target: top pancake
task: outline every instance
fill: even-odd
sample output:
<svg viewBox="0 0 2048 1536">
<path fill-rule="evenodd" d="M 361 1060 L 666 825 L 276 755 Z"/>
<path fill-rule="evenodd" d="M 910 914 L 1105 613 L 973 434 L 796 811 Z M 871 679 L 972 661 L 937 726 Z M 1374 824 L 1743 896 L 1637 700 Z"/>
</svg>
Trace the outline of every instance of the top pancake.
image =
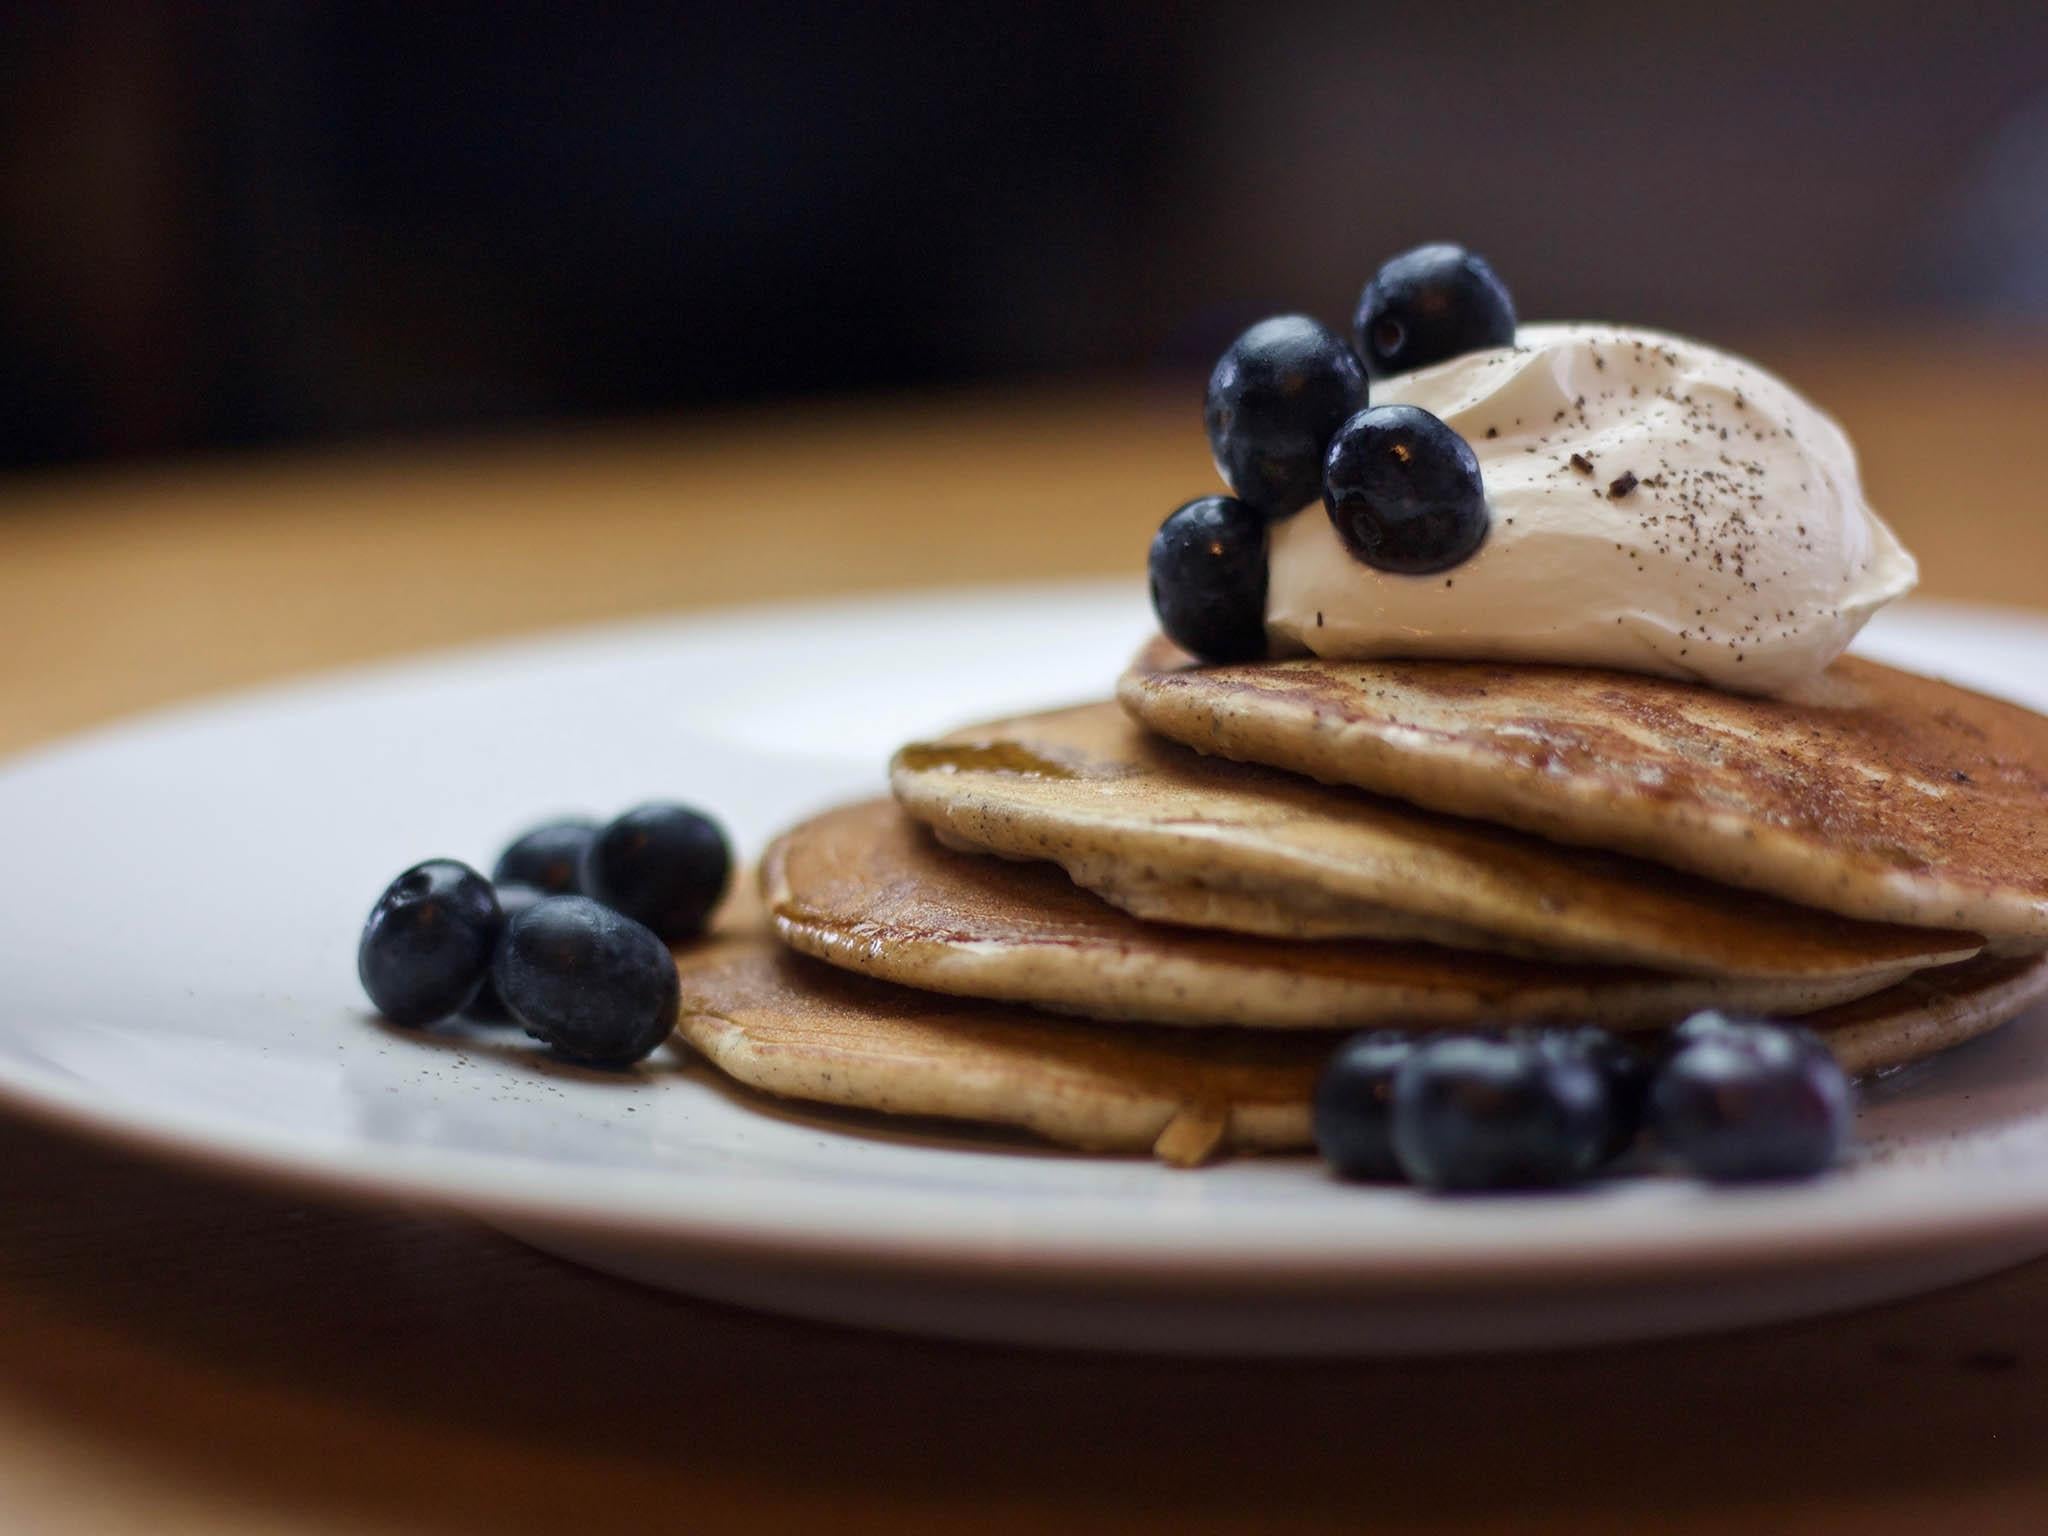
<svg viewBox="0 0 2048 1536">
<path fill-rule="evenodd" d="M 903 806 L 953 844 L 1060 864 L 1077 883 L 1142 917 L 1282 937 L 1420 937 L 1440 943 L 1639 965 L 1697 975 L 1806 979 L 1891 972 L 1963 959 L 1978 947 L 1972 935 L 1859 923 L 1775 902 L 1613 855 L 1568 847 L 1273 771 L 1199 756 L 1138 729 L 1114 705 L 1102 703 L 967 728 L 897 753 L 891 783 Z"/>
<path fill-rule="evenodd" d="M 1145 726 L 1202 751 L 1373 790 L 1442 812 L 1506 824 L 1558 841 L 1612 849 L 1854 918 L 1968 929 L 2001 937 L 2048 938 L 2048 719 L 2011 704 L 1854 657 L 1844 657 L 1793 700 L 1746 697 L 1654 677 L 1590 669 L 1473 663 L 1292 660 L 1202 669 L 1161 639 L 1143 649 L 1119 684 L 1119 700 Z"/>
</svg>

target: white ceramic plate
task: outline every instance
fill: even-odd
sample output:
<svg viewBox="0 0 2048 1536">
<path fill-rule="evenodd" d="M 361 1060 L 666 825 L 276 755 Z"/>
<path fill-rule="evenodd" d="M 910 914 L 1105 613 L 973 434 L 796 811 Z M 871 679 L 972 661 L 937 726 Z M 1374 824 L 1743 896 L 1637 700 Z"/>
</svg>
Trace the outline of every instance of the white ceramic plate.
<svg viewBox="0 0 2048 1536">
<path fill-rule="evenodd" d="M 727 1091 L 679 1057 L 624 1078 L 556 1066 L 503 1030 L 396 1031 L 371 1017 L 355 986 L 352 951 L 364 911 L 391 874 L 418 858 L 447 853 L 486 865 L 506 837 L 545 813 L 676 795 L 716 809 L 751 854 L 777 826 L 834 798 L 879 790 L 887 753 L 905 738 L 979 716 L 1101 694 L 1148 625 L 1128 586 L 917 595 L 603 629 L 342 676 L 145 718 L 37 753 L 0 769 L 0 1095 L 17 1106 L 174 1154 L 389 1199 L 421 1199 L 472 1213 L 543 1246 L 662 1286 L 816 1317 L 986 1338 L 1196 1351 L 1409 1351 L 1547 1345 L 1733 1325 L 1893 1297 L 2048 1251 L 2048 1014 L 1880 1084 L 1861 1117 L 1865 1155 L 1851 1171 L 1805 1187 L 1729 1193 L 1647 1178 L 1568 1196 L 1447 1200 L 1336 1185 L 1308 1158 L 1243 1160 L 1195 1172 L 768 1108 Z M 2048 622 L 2011 614 L 1921 607 L 1885 617 L 1868 638 L 1871 651 L 2048 707 Z"/>
</svg>

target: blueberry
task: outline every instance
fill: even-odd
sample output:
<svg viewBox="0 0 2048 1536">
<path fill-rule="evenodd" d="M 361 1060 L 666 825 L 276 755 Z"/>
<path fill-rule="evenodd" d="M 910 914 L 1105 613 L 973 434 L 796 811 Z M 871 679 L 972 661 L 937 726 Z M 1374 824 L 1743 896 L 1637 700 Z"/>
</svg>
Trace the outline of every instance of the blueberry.
<svg viewBox="0 0 2048 1536">
<path fill-rule="evenodd" d="M 599 828 L 596 821 L 586 818 L 563 818 L 533 827 L 514 840 L 501 854 L 491 874 L 494 884 L 527 886 L 548 894 L 577 893 L 581 860 Z"/>
<path fill-rule="evenodd" d="M 1606 1083 L 1609 1103 L 1609 1133 L 1600 1155 L 1600 1162 L 1610 1161 L 1629 1149 L 1641 1129 L 1654 1066 L 1651 1056 L 1630 1042 L 1602 1028 L 1590 1025 L 1556 1032 L 1552 1037 L 1558 1048 L 1581 1052 L 1598 1070 Z"/>
<path fill-rule="evenodd" d="M 1667 1056 L 1693 1041 L 1717 1034 L 1732 1031 L 1739 1032 L 1748 1026 L 1749 1021 L 1736 1020 L 1716 1010 L 1709 1009 L 1697 1012 L 1672 1029 L 1667 1038 Z M 1808 1032 L 1801 1031 L 1818 1046 L 1819 1041 Z"/>
<path fill-rule="evenodd" d="M 1386 262 L 1364 288 L 1353 322 L 1356 351 L 1372 379 L 1405 372 L 1473 351 L 1513 345 L 1517 318 L 1510 294 L 1485 259 L 1454 244 L 1429 244 L 1412 249 Z"/>
<path fill-rule="evenodd" d="M 580 878 L 581 890 L 672 943 L 701 933 L 726 890 L 732 869 L 728 841 L 718 824 L 699 811 L 680 804 L 655 801 L 624 812 L 601 829 L 585 851 Z"/>
<path fill-rule="evenodd" d="M 416 865 L 393 880 L 372 908 L 361 934 L 358 952 L 358 976 L 372 1002 L 384 1016 L 401 1025 L 420 1025 L 448 1017 L 464 1007 L 480 987 L 502 924 L 501 910 L 490 885 L 477 871 L 456 860 L 436 859 Z"/>
<path fill-rule="evenodd" d="M 1267 651 L 1264 617 L 1267 587 L 1267 533 L 1265 520 L 1243 502 L 1227 497 L 1213 496 L 1187 502 L 1166 519 L 1151 543 L 1148 566 L 1152 604 L 1164 635 L 1206 663 L 1226 663 L 1262 659 Z"/>
<path fill-rule="evenodd" d="M 1376 570 L 1413 575 L 1441 572 L 1468 560 L 1485 540 L 1490 524 L 1480 469 L 1471 448 L 1460 435 L 1433 414 L 1412 405 L 1391 405 L 1367 409 L 1346 421 L 1330 444 L 1325 467 L 1324 496 L 1328 515 L 1340 539 L 1355 558 Z"/>
<path fill-rule="evenodd" d="M 1402 1177 L 1391 1141 L 1392 1086 L 1395 1073 L 1414 1048 L 1409 1036 L 1385 1031 L 1356 1035 L 1338 1048 L 1321 1073 L 1314 1093 L 1313 1120 L 1315 1143 L 1322 1156 L 1340 1176 L 1355 1180 L 1392 1181 Z"/>
<path fill-rule="evenodd" d="M 1809 1031 L 1768 1024 L 1694 1018 L 1674 1033 L 1675 1049 L 1657 1073 L 1650 1093 L 1649 1120 L 1658 1141 L 1682 1167 L 1714 1182 L 1810 1177 L 1836 1162 L 1849 1136 L 1854 1099 L 1847 1077 L 1826 1047 Z"/>
<path fill-rule="evenodd" d="M 1304 315 L 1286 315 L 1262 321 L 1239 336 L 1214 367 L 1207 390 L 1204 420 L 1219 473 L 1239 498 L 1269 519 L 1284 518 L 1315 500 L 1320 492 L 1323 455 L 1338 426 L 1369 403 L 1366 372 L 1349 346 L 1330 330 Z"/>
<path fill-rule="evenodd" d="M 487 1024 L 512 1022 L 512 1015 L 500 996 L 492 970 L 487 966 L 482 985 L 468 1004 L 461 1011 L 461 1018 Z M 548 894 L 531 886 L 498 884 L 495 892 L 506 926 L 522 912 Z M 501 947 L 505 939 L 502 929 L 496 947 Z"/>
<path fill-rule="evenodd" d="M 1508 1189 L 1568 1184 L 1586 1176 L 1595 1166 L 1611 1132 L 1606 1081 L 1583 1052 L 1560 1048 L 1543 1038 L 1454 1036 L 1421 1041 L 1395 1074 L 1393 1100 L 1393 1145 L 1401 1168 L 1417 1185 L 1444 1190 Z"/>
<path fill-rule="evenodd" d="M 551 895 L 536 902 L 509 922 L 492 964 L 494 985 L 518 1022 L 565 1058 L 592 1066 L 623 1067 L 643 1059 L 667 1039 L 678 1015 L 679 985 L 674 960 L 664 942 L 648 928 L 587 897 Z"/>
</svg>

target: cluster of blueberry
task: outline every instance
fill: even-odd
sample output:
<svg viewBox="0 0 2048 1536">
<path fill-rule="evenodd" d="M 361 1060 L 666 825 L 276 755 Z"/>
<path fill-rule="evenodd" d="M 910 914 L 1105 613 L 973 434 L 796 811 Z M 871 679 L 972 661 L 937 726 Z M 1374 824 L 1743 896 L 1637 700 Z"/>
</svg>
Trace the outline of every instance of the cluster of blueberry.
<svg viewBox="0 0 2048 1536">
<path fill-rule="evenodd" d="M 1357 560 L 1380 571 L 1412 575 L 1440 572 L 1468 560 L 1484 541 L 1489 525 L 1480 469 L 1469 444 L 1441 419 L 1414 406 L 1369 404 L 1369 380 L 1424 367 L 1470 351 L 1513 344 L 1517 317 L 1509 293 L 1483 258 L 1455 245 L 1435 244 L 1409 251 L 1385 263 L 1362 291 L 1350 343 L 1302 314 L 1268 318 L 1241 334 L 1218 362 L 1209 381 L 1204 418 L 1217 467 L 1234 494 L 1191 500 L 1168 517 L 1150 547 L 1149 572 L 1154 606 L 1164 634 L 1205 662 L 1234 662 L 1264 657 L 1268 529 L 1320 497 L 1340 541 Z"/>
<path fill-rule="evenodd" d="M 418 1026 L 457 1016 L 485 1023 L 515 1022 L 567 1059 L 591 1066 L 624 1067 L 645 1058 L 669 1036 L 678 1012 L 678 979 L 667 945 L 700 935 L 730 882 L 731 856 L 725 833 L 711 818 L 682 804 L 650 802 L 603 824 L 574 818 L 536 826 L 504 849 L 489 880 L 463 862 L 440 858 L 416 865 L 391 882 L 372 909 L 358 944 L 358 975 L 372 1003 L 392 1022 Z"/>
<path fill-rule="evenodd" d="M 1734 1020 L 1705 1011 L 1676 1028 L 1652 1056 L 1597 1028 L 1528 1031 L 1499 1036 L 1364 1034 L 1341 1046 L 1319 1080 L 1314 1107 L 1315 1138 L 1323 1157 L 1344 1177 L 1374 1181 L 1408 1180 L 1431 1189 L 1470 1190 L 1554 1187 L 1580 1182 L 1627 1150 L 1645 1130 L 1670 1162 L 1699 1177 L 1724 1182 L 1811 1176 L 1833 1165 L 1847 1137 L 1854 1106 L 1850 1085 L 1831 1053 L 1809 1030 Z"/>
</svg>

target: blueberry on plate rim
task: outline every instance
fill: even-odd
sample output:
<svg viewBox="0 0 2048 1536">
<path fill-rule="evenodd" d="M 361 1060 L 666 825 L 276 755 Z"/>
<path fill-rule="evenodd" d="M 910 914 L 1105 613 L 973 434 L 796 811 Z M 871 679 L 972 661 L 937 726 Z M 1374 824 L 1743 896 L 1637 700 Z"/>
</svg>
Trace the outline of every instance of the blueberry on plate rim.
<svg viewBox="0 0 2048 1536">
<path fill-rule="evenodd" d="M 1655 1063 L 1650 1053 L 1615 1032 L 1591 1024 L 1552 1032 L 1552 1038 L 1559 1048 L 1581 1051 L 1602 1075 L 1607 1085 L 1610 1115 L 1609 1136 L 1602 1148 L 1599 1162 L 1609 1162 L 1626 1152 L 1635 1141 L 1643 1125 Z"/>
<path fill-rule="evenodd" d="M 1339 1176 L 1353 1180 L 1379 1182 L 1399 1181 L 1403 1176 L 1392 1142 L 1392 1108 L 1394 1075 L 1415 1048 L 1411 1036 L 1382 1029 L 1353 1036 L 1337 1048 L 1318 1077 L 1313 1096 L 1313 1135 L 1318 1152 Z"/>
<path fill-rule="evenodd" d="M 649 1055 L 669 1037 L 678 1016 L 680 984 L 668 946 L 650 929 L 586 896 L 544 896 L 509 922 L 492 963 L 493 984 L 516 1020 L 563 1058 L 585 1065 L 618 1068 L 632 1065 Z"/>
<path fill-rule="evenodd" d="M 1353 338 L 1357 354 L 1372 379 L 1407 372 L 1474 351 L 1513 345 L 1517 314 L 1507 289 L 1484 258 L 1456 244 L 1436 243 L 1416 247 L 1385 262 L 1363 289 L 1354 317 Z"/>
<path fill-rule="evenodd" d="M 491 875 L 494 884 L 526 886 L 547 894 L 576 894 L 584 854 L 600 827 L 595 818 L 564 817 L 533 826 L 514 839 L 499 856 Z"/>
<path fill-rule="evenodd" d="M 490 883 L 472 867 L 452 859 L 432 859 L 413 866 L 395 879 L 376 901 L 363 927 L 358 944 L 358 977 L 371 1002 L 392 1022 L 413 1027 L 451 1017 L 468 1004 L 480 989 L 503 923 L 502 912 Z"/>
<path fill-rule="evenodd" d="M 1371 407 L 1346 421 L 1330 444 L 1325 464 L 1324 493 L 1327 514 L 1343 546 L 1364 565 L 1392 574 L 1419 575 L 1443 572 L 1467 561 L 1483 545 L 1491 524 L 1479 463 L 1469 444 L 1440 418 L 1412 404 Z"/>
<path fill-rule="evenodd" d="M 1420 1041 L 1394 1074 L 1392 1140 L 1398 1162 L 1410 1181 L 1432 1190 L 1473 1191 L 1555 1187 L 1577 1183 L 1592 1172 L 1609 1140 L 1611 1115 L 1606 1078 L 1584 1052 L 1543 1034 L 1487 1036 L 1463 1034 L 1431 1037 Z"/>
<path fill-rule="evenodd" d="M 1668 1031 L 1665 1037 L 1666 1056 L 1698 1039 L 1729 1031 L 1738 1031 L 1751 1022 L 1733 1018 L 1717 1009 L 1698 1010 Z M 1808 1031 L 1803 1032 L 1818 1045 L 1818 1039 Z"/>
<path fill-rule="evenodd" d="M 1232 343 L 1212 370 L 1205 399 L 1205 425 L 1218 472 L 1239 499 L 1270 520 L 1287 517 L 1316 500 L 1321 491 L 1323 455 L 1338 426 L 1369 403 L 1367 376 L 1358 358 L 1342 338 L 1306 315 L 1272 317 L 1249 328 Z"/>
<path fill-rule="evenodd" d="M 648 802 L 624 812 L 600 829 L 585 851 L 580 877 L 581 892 L 652 930 L 660 939 L 674 943 L 701 934 L 729 884 L 732 867 L 731 850 L 721 826 L 699 810 L 676 802 Z"/>
<path fill-rule="evenodd" d="M 498 1024 L 515 1022 L 498 991 L 491 966 L 487 965 L 481 985 L 470 1001 L 460 1012 L 460 1018 L 475 1023 Z M 506 928 L 516 916 L 549 894 L 531 886 L 511 884 L 496 884 L 494 888 Z M 502 926 L 492 957 L 505 941 Z"/>
<path fill-rule="evenodd" d="M 1674 1033 L 1673 1048 L 1657 1072 L 1650 1091 L 1648 1122 L 1658 1144 L 1672 1160 L 1691 1174 L 1716 1182 L 1787 1180 L 1815 1176 L 1836 1164 L 1849 1138 L 1854 1114 L 1854 1089 L 1837 1061 L 1813 1032 L 1794 1026 L 1730 1020 L 1717 1016 L 1690 1020 Z"/>
<path fill-rule="evenodd" d="M 1185 503 L 1168 517 L 1153 538 L 1147 558 L 1151 600 L 1163 634 L 1205 663 L 1234 663 L 1261 659 L 1266 655 L 1267 521 L 1244 502 L 1226 496 L 1208 496 Z"/>
</svg>

